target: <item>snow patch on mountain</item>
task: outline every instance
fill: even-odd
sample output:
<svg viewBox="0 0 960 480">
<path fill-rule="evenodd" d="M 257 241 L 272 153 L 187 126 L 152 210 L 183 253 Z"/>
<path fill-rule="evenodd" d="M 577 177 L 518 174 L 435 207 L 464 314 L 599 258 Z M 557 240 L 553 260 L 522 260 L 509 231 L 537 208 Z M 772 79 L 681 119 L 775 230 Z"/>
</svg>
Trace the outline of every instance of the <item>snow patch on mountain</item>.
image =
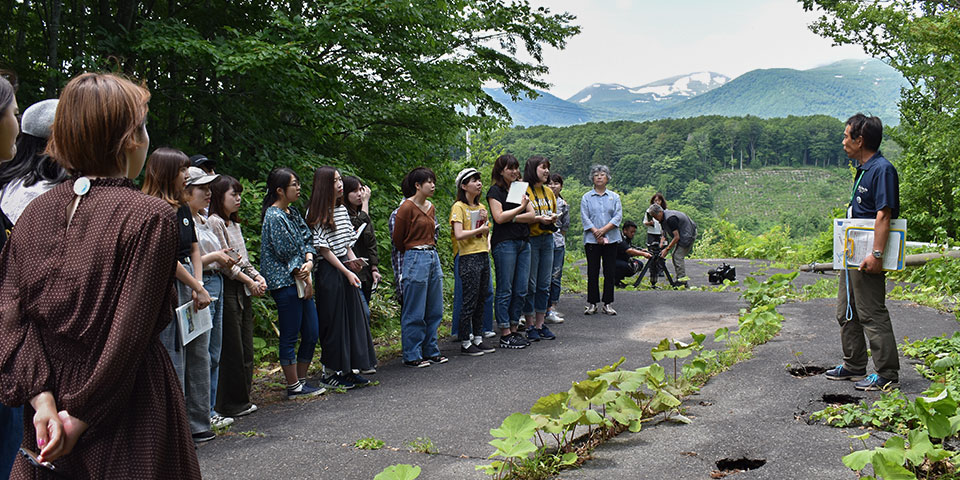
<svg viewBox="0 0 960 480">
<path fill-rule="evenodd" d="M 592 98 L 592 94 L 588 94 L 586 97 L 578 101 L 580 103 L 584 103 L 588 101 Z"/>
</svg>

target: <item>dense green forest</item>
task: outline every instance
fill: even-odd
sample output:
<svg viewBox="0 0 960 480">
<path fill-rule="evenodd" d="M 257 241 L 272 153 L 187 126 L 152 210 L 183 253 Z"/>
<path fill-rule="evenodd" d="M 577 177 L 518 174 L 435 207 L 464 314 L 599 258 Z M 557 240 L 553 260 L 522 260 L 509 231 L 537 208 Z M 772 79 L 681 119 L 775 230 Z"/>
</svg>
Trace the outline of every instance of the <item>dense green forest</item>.
<svg viewBox="0 0 960 480">
<path fill-rule="evenodd" d="M 518 127 L 506 132 L 498 143 L 503 149 L 522 159 L 538 153 L 552 159 L 552 171 L 585 183 L 592 164 L 603 164 L 610 167 L 618 188 L 627 191 L 640 187 L 648 187 L 662 192 L 669 198 L 702 198 L 704 189 L 718 171 L 777 166 L 802 167 L 847 167 L 848 160 L 841 146 L 843 122 L 832 117 L 818 116 L 765 119 L 750 116 L 737 118 L 710 116 L 650 121 L 641 123 L 625 121 L 589 124 L 566 127 Z M 702 208 L 711 206 L 700 202 L 691 202 Z"/>
</svg>

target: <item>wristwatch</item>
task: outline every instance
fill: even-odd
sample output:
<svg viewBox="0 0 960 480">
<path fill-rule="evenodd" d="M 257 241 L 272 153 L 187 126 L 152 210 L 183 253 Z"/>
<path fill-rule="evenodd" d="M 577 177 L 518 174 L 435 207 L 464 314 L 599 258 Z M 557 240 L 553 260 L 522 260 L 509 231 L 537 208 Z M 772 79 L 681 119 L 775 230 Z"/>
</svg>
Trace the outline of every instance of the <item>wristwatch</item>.
<svg viewBox="0 0 960 480">
<path fill-rule="evenodd" d="M 878 259 L 882 259 L 883 255 L 883 251 L 879 250 L 873 250 L 872 253 L 873 256 Z"/>
</svg>

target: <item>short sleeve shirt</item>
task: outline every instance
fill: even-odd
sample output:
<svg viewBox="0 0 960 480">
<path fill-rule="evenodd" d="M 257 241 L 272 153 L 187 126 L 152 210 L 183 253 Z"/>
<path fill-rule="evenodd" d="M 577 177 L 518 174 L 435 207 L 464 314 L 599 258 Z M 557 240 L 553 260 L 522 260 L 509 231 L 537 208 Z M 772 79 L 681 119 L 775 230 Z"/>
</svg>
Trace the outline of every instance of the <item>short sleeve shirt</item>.
<svg viewBox="0 0 960 480">
<path fill-rule="evenodd" d="M 335 208 L 333 217 L 334 221 L 335 229 L 331 229 L 318 223 L 313 229 L 313 246 L 318 249 L 321 248 L 327 248 L 338 258 L 342 257 L 347 254 L 347 249 L 355 243 L 358 237 L 357 233 L 354 229 L 347 210 L 345 206 L 342 205 Z"/>
<path fill-rule="evenodd" d="M 899 179 L 897 169 L 879 152 L 857 168 L 857 174 L 851 204 L 850 218 L 860 218 L 875 219 L 878 211 L 887 208 L 891 208 L 891 218 L 898 218 L 900 209 L 899 196 Z"/>
<path fill-rule="evenodd" d="M 188 206 L 182 205 L 177 211 L 178 240 L 177 257 L 180 261 L 189 257 L 191 252 L 192 244 L 198 242 L 192 214 Z"/>
<path fill-rule="evenodd" d="M 493 232 L 491 238 L 491 246 L 494 246 L 503 241 L 510 240 L 528 240 L 530 232 L 528 225 L 523 223 L 517 223 L 509 222 L 501 224 L 493 221 Z M 508 191 L 498 185 L 494 184 L 488 190 L 487 194 L 488 204 L 491 199 L 496 200 L 500 203 L 504 211 L 513 209 L 519 207 L 519 204 L 506 202 Z"/>
<path fill-rule="evenodd" d="M 528 186 L 527 193 L 534 205 L 534 208 L 538 215 L 547 215 L 558 212 L 555 195 L 551 189 L 542 185 L 536 188 L 532 186 Z M 529 224 L 530 236 L 552 235 L 552 231 L 542 229 L 539 223 Z"/>
<path fill-rule="evenodd" d="M 464 230 L 471 230 L 479 227 L 483 223 L 473 224 L 470 220 L 471 216 L 471 212 L 477 212 L 486 211 L 485 207 L 481 204 L 471 206 L 458 200 L 452 207 L 450 217 L 450 223 L 461 223 Z M 452 236 L 453 250 L 455 255 L 467 255 L 477 253 L 487 252 L 487 233 L 479 236 L 473 236 L 464 240 L 458 240 Z"/>
</svg>

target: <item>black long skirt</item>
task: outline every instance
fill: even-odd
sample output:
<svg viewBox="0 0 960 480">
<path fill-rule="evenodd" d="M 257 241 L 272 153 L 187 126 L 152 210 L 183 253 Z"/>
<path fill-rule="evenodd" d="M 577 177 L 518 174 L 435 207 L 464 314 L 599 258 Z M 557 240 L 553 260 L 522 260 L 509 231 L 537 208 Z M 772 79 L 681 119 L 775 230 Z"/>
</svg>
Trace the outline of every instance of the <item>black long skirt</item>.
<svg viewBox="0 0 960 480">
<path fill-rule="evenodd" d="M 327 371 L 348 372 L 352 369 L 368 369 L 376 366 L 376 355 L 369 327 L 369 316 L 364 306 L 360 289 L 349 284 L 345 276 L 327 261 L 321 259 L 315 271 L 315 296 L 320 326 L 319 337 L 321 348 L 321 361 Z"/>
</svg>

